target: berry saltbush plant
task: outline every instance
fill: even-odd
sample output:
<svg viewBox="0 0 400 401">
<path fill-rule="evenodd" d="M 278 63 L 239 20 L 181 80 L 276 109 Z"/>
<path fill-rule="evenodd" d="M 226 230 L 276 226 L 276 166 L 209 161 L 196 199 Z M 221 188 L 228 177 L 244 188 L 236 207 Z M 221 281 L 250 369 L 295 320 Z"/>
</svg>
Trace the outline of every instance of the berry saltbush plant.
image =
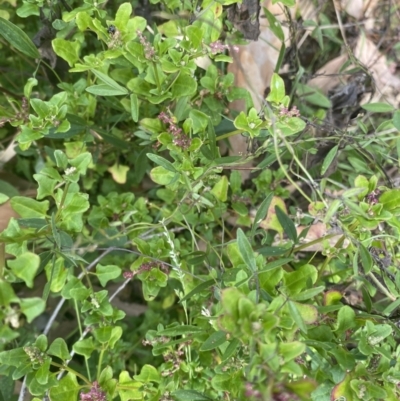
<svg viewBox="0 0 400 401">
<path fill-rule="evenodd" d="M 234 77 L 226 68 L 242 39 L 226 15 L 236 1 L 150 1 L 149 10 L 128 2 L 25 2 L 0 14 L 1 49 L 13 70 L 9 74 L 10 86 L 2 77 L 1 136 L 4 144 L 15 140 L 16 163 L 9 168 L 34 183 L 35 197 L 19 194 L 13 185 L 0 182 L 0 204 L 8 202 L 20 218 L 12 218 L 0 236 L 0 350 L 0 400 L 23 399 L 25 390 L 36 400 L 177 400 L 398 400 L 400 383 L 397 311 L 399 305 L 400 277 L 398 266 L 400 191 L 389 186 L 378 162 L 397 168 L 398 139 L 390 136 L 367 137 L 377 121 L 392 133 L 400 130 L 400 114 L 388 105 L 371 103 L 365 107 L 370 119 L 358 122 L 348 143 L 338 130 L 330 133 L 335 145 L 325 154 L 317 173 L 305 167 L 304 155 L 318 153 L 315 139 L 310 133 L 314 113 L 320 116 L 327 110 L 304 105 L 275 73 L 261 111 L 255 109 L 248 91 L 233 87 Z M 134 318 L 114 302 L 127 289 L 148 306 L 143 315 Z M 249 147 L 237 156 L 222 156 L 219 144 L 239 134 L 248 138 Z M 319 223 L 326 231 L 312 240 L 317 249 L 307 252 L 306 236 Z M 252 160 L 257 174 L 243 183 L 239 169 Z M 343 295 L 349 287 L 361 294 L 361 301 L 353 304 Z M 246 110 L 235 113 L 228 104 L 244 98 Z M 283 30 L 273 15 L 268 16 L 278 38 Z M 321 178 L 334 163 L 337 171 L 329 178 Z M 21 395 L 12 395 L 16 381 L 22 382 Z M 286 8 L 294 3 L 288 0 L 279 3 Z M 74 323 L 65 332 L 67 318 Z M 351 147 L 358 140 L 361 152 Z"/>
</svg>

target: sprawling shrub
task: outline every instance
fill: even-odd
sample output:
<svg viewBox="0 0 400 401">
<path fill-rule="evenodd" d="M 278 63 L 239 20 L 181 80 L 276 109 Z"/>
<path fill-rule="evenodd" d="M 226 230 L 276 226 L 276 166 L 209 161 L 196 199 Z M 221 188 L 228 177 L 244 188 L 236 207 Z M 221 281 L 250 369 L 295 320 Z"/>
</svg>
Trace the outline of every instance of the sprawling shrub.
<svg viewBox="0 0 400 401">
<path fill-rule="evenodd" d="M 10 2 L 0 14 L 3 75 L 0 79 L 2 156 L 13 154 L 3 171 L 31 183 L 29 194 L 16 181 L 0 177 L 0 199 L 3 209 L 9 204 L 19 217 L 12 217 L 0 235 L 0 399 L 13 400 L 14 382 L 23 381 L 20 401 L 27 389 L 38 401 L 47 395 L 52 401 L 99 400 L 358 400 L 396 400 L 399 396 L 398 334 L 396 311 L 399 305 L 400 277 L 398 269 L 400 190 L 391 188 L 388 170 L 398 168 L 400 113 L 388 104 L 371 102 L 363 106 L 368 118 L 355 112 L 364 91 L 360 89 L 362 65 L 352 66 L 358 84 L 326 96 L 305 84 L 301 65 L 288 82 L 275 73 L 261 111 L 255 108 L 248 90 L 234 87 L 234 74 L 226 72 L 240 43 L 256 35 L 259 10 L 251 15 L 250 1 L 206 1 L 94 2 L 49 2 L 26 0 L 15 9 Z M 241 155 L 221 155 L 220 144 L 235 136 L 248 137 Z M 323 36 L 317 24 L 313 33 L 319 44 L 337 45 L 339 35 Z M 275 35 L 284 42 L 282 24 L 266 10 L 267 18 Z M 244 183 L 239 170 L 250 161 L 255 174 Z M 244 99 L 245 111 L 230 110 L 231 101 Z M 279 2 L 289 16 L 292 0 Z M 357 121 L 327 126 L 347 116 Z M 283 64 L 285 49 L 283 45 L 277 69 Z M 346 92 L 353 104 L 342 99 Z"/>
</svg>

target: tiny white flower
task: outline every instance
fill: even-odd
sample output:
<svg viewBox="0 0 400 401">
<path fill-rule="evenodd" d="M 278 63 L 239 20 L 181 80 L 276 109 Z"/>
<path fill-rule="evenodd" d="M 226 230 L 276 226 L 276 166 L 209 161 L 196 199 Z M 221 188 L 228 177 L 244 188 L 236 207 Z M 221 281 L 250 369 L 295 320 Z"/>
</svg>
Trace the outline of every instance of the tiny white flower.
<svg viewBox="0 0 400 401">
<path fill-rule="evenodd" d="M 206 317 L 211 317 L 210 311 L 206 308 L 203 305 L 202 309 L 201 314 Z"/>
<path fill-rule="evenodd" d="M 70 167 L 71 168 L 67 168 L 65 171 L 65 174 L 68 175 L 69 175 L 75 172 L 76 171 L 76 167 Z"/>
</svg>

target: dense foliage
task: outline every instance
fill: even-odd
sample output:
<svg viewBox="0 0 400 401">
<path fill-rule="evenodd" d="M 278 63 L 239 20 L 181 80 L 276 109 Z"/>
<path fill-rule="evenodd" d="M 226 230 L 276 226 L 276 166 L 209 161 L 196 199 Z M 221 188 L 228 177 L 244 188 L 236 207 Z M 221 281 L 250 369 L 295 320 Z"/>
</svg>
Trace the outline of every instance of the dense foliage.
<svg viewBox="0 0 400 401">
<path fill-rule="evenodd" d="M 0 11 L 1 57 L 0 98 L 2 150 L 15 148 L 16 155 L 2 169 L 28 181 L 35 190 L 34 197 L 0 178 L 0 202 L 18 213 L 0 235 L 0 400 L 19 399 L 14 393 L 15 382 L 20 380 L 37 401 L 47 395 L 53 401 L 98 400 L 319 400 L 398 400 L 400 395 L 399 334 L 396 315 L 400 302 L 399 242 L 400 189 L 392 189 L 391 174 L 398 171 L 400 112 L 385 102 L 364 104 L 363 113 L 342 99 L 342 91 L 328 97 L 305 84 L 305 69 L 298 64 L 289 81 L 274 73 L 262 111 L 255 109 L 249 92 L 234 87 L 234 76 L 226 71 L 238 44 L 245 43 L 236 23 L 226 16 L 235 0 L 203 1 L 152 0 L 142 4 L 85 0 L 81 2 L 25 0 L 15 8 L 11 2 Z M 248 138 L 248 147 L 238 156 L 221 155 L 220 144 L 239 134 Z M 339 30 L 324 34 L 316 24 L 313 36 L 318 44 L 332 51 L 341 44 Z M 368 71 L 355 60 L 346 73 L 368 80 Z M 271 13 L 266 12 L 275 36 L 284 40 L 282 26 Z M 244 183 L 239 168 L 252 160 L 255 173 Z M 345 125 L 327 126 L 335 120 L 332 111 L 340 110 L 340 119 L 351 114 Z M 231 101 L 245 99 L 245 111 L 237 112 L 228 108 Z M 130 313 L 128 309 L 147 304 L 144 314 Z M 278 2 L 288 12 L 294 1 Z M 358 296 L 355 302 L 345 295 L 352 291 Z M 283 45 L 277 71 L 285 59 Z M 316 226 L 322 231 L 309 239 Z M 121 297 L 129 307 L 122 310 Z"/>
</svg>

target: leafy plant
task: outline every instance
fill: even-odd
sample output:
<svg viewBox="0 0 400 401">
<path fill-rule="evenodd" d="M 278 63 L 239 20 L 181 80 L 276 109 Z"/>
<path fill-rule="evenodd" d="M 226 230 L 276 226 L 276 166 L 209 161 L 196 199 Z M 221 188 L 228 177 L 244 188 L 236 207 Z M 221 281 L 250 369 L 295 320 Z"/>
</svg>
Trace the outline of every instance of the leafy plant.
<svg viewBox="0 0 400 401">
<path fill-rule="evenodd" d="M 398 139 L 382 135 L 380 139 L 360 138 L 358 150 L 338 132 L 331 134 L 336 142 L 323 157 L 319 172 L 323 176 L 338 162 L 336 176 L 320 179 L 304 164 L 304 156 L 318 152 L 314 139 L 306 134 L 312 112 L 331 107 L 330 100 L 315 91 L 307 101 L 319 110 L 302 106 L 298 99 L 310 89 L 300 82 L 289 94 L 282 77 L 274 73 L 263 110 L 256 110 L 247 91 L 233 87 L 234 77 L 225 71 L 240 36 L 227 20 L 226 10 L 234 1 L 193 3 L 170 0 L 150 2 L 167 21 L 156 20 L 152 23 L 133 13 L 132 3 L 118 3 L 115 10 L 105 2 L 56 6 L 29 0 L 0 20 L 0 29 L 9 58 L 24 65 L 12 91 L 2 91 L 1 138 L 17 143 L 16 156 L 19 172 L 35 184 L 34 199 L 4 183 L 0 190 L 0 205 L 10 204 L 19 217 L 11 219 L 0 235 L 1 398 L 12 399 L 14 382 L 22 379 L 35 401 L 47 396 L 52 400 L 216 400 L 261 399 L 265 400 L 398 399 L 399 376 L 396 314 L 399 303 L 400 280 L 397 265 L 400 192 L 383 181 L 385 169 L 378 166 L 385 152 L 398 159 L 389 149 L 398 148 Z M 143 316 L 134 318 L 113 301 L 126 288 L 131 288 L 140 283 L 142 302 L 149 306 Z M 399 113 L 386 103 L 370 103 L 362 106 L 368 113 L 383 113 L 378 130 L 399 129 Z M 39 15 L 49 30 L 51 48 L 36 47 L 23 27 Z M 221 156 L 219 142 L 235 135 L 249 137 L 250 147 L 237 157 Z M 261 174 L 245 185 L 236 167 L 256 159 Z M 61 309 L 74 321 L 72 333 L 50 332 L 58 318 L 63 325 Z M 353 285 L 362 294 L 360 303 L 349 302 L 341 288 Z M 269 10 L 266 15 L 275 35 L 283 41 L 283 29 Z M 228 103 L 246 98 L 246 109 L 232 117 Z M 367 121 L 356 120 L 365 135 L 373 125 L 374 115 Z M 325 232 L 310 241 L 307 234 L 321 223 Z M 319 43 L 324 44 L 320 28 L 314 31 Z M 317 254 L 304 251 L 311 245 L 317 245 Z M 46 321 L 41 331 L 36 324 L 42 316 Z M 209 64 L 206 70 L 199 66 L 205 58 Z M 292 1 L 281 1 L 283 7 L 293 6 Z M 57 83 L 45 79 L 50 73 Z"/>
</svg>

